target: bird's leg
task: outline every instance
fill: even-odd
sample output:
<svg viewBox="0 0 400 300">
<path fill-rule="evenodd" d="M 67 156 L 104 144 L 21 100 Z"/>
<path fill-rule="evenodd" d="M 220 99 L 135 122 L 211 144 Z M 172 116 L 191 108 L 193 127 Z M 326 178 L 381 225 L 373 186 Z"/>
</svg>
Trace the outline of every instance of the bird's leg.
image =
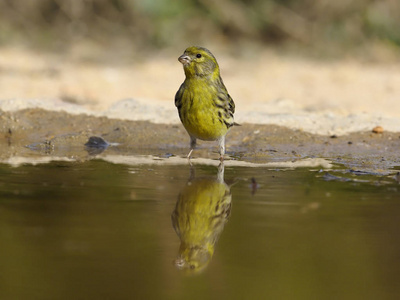
<svg viewBox="0 0 400 300">
<path fill-rule="evenodd" d="M 191 155 L 196 146 L 196 138 L 192 136 L 190 136 L 190 151 L 188 155 L 187 156 L 188 159 L 192 158 L 191 157 Z"/>
<path fill-rule="evenodd" d="M 225 136 L 222 137 L 218 140 L 219 146 L 220 161 L 223 161 L 224 160 L 225 148 Z"/>
<path fill-rule="evenodd" d="M 222 160 L 218 167 L 217 180 L 218 182 L 223 183 L 224 183 L 224 164 Z"/>
</svg>

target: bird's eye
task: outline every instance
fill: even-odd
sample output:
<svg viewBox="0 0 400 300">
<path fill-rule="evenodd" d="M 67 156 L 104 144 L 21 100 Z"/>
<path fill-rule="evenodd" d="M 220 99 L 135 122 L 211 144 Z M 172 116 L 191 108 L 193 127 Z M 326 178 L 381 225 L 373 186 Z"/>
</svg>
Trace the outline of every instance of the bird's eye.
<svg viewBox="0 0 400 300">
<path fill-rule="evenodd" d="M 203 56 L 201 54 L 197 54 L 196 56 L 197 58 L 201 58 Z"/>
</svg>

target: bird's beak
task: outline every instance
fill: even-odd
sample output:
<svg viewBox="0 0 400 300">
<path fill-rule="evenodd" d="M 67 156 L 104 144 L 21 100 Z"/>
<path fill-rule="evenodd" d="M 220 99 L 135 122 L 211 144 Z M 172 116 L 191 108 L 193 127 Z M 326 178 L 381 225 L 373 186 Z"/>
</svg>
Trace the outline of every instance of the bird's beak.
<svg viewBox="0 0 400 300">
<path fill-rule="evenodd" d="M 191 60 L 192 59 L 188 56 L 184 54 L 182 55 L 178 58 L 179 62 L 180 62 L 184 65 L 186 65 L 190 64 Z"/>
</svg>

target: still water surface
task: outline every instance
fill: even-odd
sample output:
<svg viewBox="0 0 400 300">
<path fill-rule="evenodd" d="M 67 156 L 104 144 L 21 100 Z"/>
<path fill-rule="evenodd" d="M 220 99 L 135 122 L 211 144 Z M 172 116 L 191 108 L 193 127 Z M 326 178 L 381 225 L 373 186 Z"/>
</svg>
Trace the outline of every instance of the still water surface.
<svg viewBox="0 0 400 300">
<path fill-rule="evenodd" d="M 395 176 L 352 172 L 338 165 L 328 172 L 307 168 L 290 169 L 278 168 L 217 167 L 202 165 L 136 165 L 114 164 L 100 160 L 82 162 L 55 162 L 36 166 L 26 165 L 15 167 L 0 164 L 0 299 L 396 299 L 400 293 L 400 186 Z"/>
</svg>

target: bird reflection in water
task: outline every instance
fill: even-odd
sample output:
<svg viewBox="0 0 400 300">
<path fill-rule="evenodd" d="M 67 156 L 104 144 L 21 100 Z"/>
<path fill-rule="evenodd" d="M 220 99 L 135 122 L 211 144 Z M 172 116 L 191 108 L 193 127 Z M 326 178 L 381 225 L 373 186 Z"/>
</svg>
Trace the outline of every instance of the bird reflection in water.
<svg viewBox="0 0 400 300">
<path fill-rule="evenodd" d="M 191 166 L 189 181 L 179 194 L 175 209 L 172 214 L 172 224 L 181 242 L 179 250 L 179 256 L 174 262 L 178 269 L 184 269 L 194 273 L 204 270 L 211 260 L 214 252 L 215 245 L 230 215 L 231 209 L 231 197 L 230 187 L 224 182 L 224 166 L 222 162 L 218 168 L 217 177 L 205 177 L 195 178 L 195 171 L 193 166 Z"/>
</svg>

